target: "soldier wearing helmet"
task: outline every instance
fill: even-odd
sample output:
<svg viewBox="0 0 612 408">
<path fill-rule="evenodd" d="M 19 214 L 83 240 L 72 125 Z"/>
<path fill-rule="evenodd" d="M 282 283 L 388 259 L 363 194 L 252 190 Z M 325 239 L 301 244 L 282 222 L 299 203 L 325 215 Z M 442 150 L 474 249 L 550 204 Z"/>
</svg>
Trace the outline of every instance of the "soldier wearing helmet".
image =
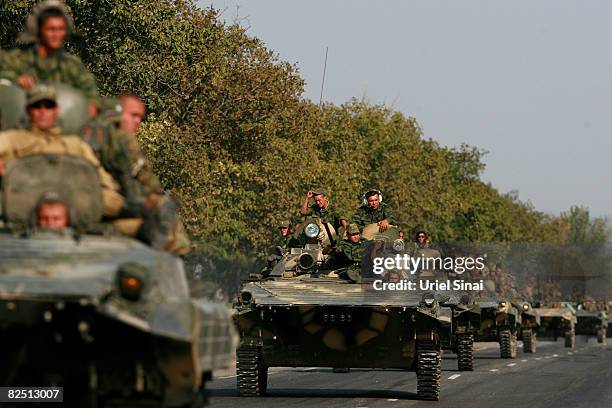
<svg viewBox="0 0 612 408">
<path fill-rule="evenodd" d="M 27 91 L 37 83 L 64 83 L 82 91 L 89 100 L 88 112 L 93 117 L 97 112 L 98 91 L 94 77 L 83 64 L 79 57 L 66 51 L 64 47 L 65 40 L 74 30 L 73 21 L 64 3 L 59 0 L 45 0 L 34 7 L 26 22 L 25 28 L 20 34 L 17 40 L 21 47 L 0 54 L 0 77 L 12 81 Z"/>
<path fill-rule="evenodd" d="M 380 232 L 384 232 L 392 225 L 396 224 L 395 218 L 391 210 L 387 204 L 383 202 L 382 193 L 376 189 L 369 189 L 364 192 L 362 199 L 362 204 L 352 218 L 350 223 L 356 223 L 362 230 L 366 225 L 373 224 L 378 224 Z"/>
</svg>

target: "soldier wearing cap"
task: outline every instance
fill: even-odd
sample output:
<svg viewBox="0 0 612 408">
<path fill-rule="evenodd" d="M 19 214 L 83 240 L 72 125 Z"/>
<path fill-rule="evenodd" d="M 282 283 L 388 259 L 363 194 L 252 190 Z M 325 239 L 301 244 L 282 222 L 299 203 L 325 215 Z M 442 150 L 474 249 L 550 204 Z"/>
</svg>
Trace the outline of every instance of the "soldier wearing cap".
<svg viewBox="0 0 612 408">
<path fill-rule="evenodd" d="M 299 242 L 293 236 L 291 228 L 291 220 L 284 220 L 279 224 L 278 229 L 281 242 L 279 246 L 283 249 L 300 246 Z"/>
<path fill-rule="evenodd" d="M 327 221 L 333 225 L 338 233 L 341 226 L 346 230 L 347 224 L 347 219 L 334 210 L 330 203 L 328 194 L 326 190 L 322 188 L 318 188 L 316 189 L 310 189 L 307 193 L 303 201 L 300 213 L 303 217 L 314 216 L 323 219 L 327 219 Z M 309 207 L 309 202 L 312 197 L 314 203 Z"/>
<path fill-rule="evenodd" d="M 0 53 L 0 78 L 11 80 L 27 91 L 37 83 L 66 83 L 83 92 L 90 102 L 88 109 L 91 116 L 96 116 L 98 93 L 94 77 L 83 64 L 79 57 L 66 51 L 64 47 L 65 40 L 74 30 L 73 21 L 64 3 L 58 0 L 46 0 L 35 6 L 27 19 L 24 31 L 20 33 L 17 41 L 23 47 Z"/>
<path fill-rule="evenodd" d="M 367 225 L 375 223 L 379 225 L 380 232 L 383 232 L 389 228 L 389 226 L 396 224 L 395 218 L 391 210 L 387 204 L 383 202 L 381 192 L 376 189 L 369 189 L 364 192 L 362 205 L 358 209 L 351 219 L 351 223 L 355 223 L 362 229 Z"/>
<path fill-rule="evenodd" d="M 94 165 L 100 178 L 103 194 L 104 215 L 113 218 L 118 216 L 124 208 L 125 201 L 118 191 L 118 186 L 110 174 L 105 171 L 90 147 L 77 136 L 62 135 L 61 129 L 57 127 L 56 122 L 59 111 L 56 99 L 55 89 L 51 86 L 45 85 L 36 85 L 27 93 L 26 110 L 30 120 L 30 129 L 11 130 L 0 133 L 0 177 L 3 172 L 4 164 L 13 159 L 39 153 L 65 154 L 82 157 Z"/>
</svg>

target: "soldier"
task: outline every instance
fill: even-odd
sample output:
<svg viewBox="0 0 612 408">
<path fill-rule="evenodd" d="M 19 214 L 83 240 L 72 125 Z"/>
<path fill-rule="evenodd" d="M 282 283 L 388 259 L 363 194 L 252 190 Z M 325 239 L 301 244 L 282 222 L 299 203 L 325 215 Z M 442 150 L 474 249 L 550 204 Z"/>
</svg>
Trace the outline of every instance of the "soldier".
<svg viewBox="0 0 612 408">
<path fill-rule="evenodd" d="M 27 91 L 37 83 L 66 83 L 83 92 L 89 101 L 88 110 L 91 117 L 95 116 L 97 112 L 98 93 L 94 77 L 83 64 L 80 58 L 66 51 L 64 47 L 65 40 L 74 30 L 73 21 L 64 3 L 58 0 L 47 0 L 36 5 L 27 19 L 25 29 L 18 37 L 18 41 L 23 47 L 0 53 L 0 78 L 11 80 Z"/>
<path fill-rule="evenodd" d="M 363 240 L 360 235 L 360 228 L 355 224 L 349 224 L 347 230 L 347 239 L 341 241 L 338 245 L 334 258 L 335 265 L 347 268 L 345 275 L 348 279 L 357 282 L 361 282 L 361 265 L 364 254 L 364 249 Z"/>
<path fill-rule="evenodd" d="M 61 130 L 55 123 L 59 112 L 54 88 L 46 85 L 36 85 L 27 93 L 26 110 L 30 120 L 30 129 L 11 130 L 0 133 L 0 177 L 3 171 L 3 164 L 13 159 L 39 153 L 48 153 L 72 155 L 82 157 L 94 165 L 99 175 L 103 193 L 104 216 L 111 218 L 115 218 L 125 211 L 129 211 L 125 206 L 125 200 L 118 192 L 118 185 L 103 168 L 90 147 L 76 136 L 70 136 L 62 135 Z"/>
<path fill-rule="evenodd" d="M 415 235 L 415 244 L 417 248 L 427 248 L 429 245 L 429 241 L 427 232 L 423 230 L 419 230 Z"/>
<path fill-rule="evenodd" d="M 363 196 L 363 203 L 352 218 L 350 222 L 356 224 L 363 229 L 366 225 L 375 223 L 378 224 L 380 232 L 384 232 L 392 225 L 396 224 L 395 218 L 392 212 L 386 203 L 383 203 L 381 191 L 374 189 L 368 189 Z"/>
<path fill-rule="evenodd" d="M 62 229 L 70 226 L 70 218 L 68 205 L 61 199 L 58 193 L 54 192 L 49 192 L 44 194 L 43 194 L 35 209 L 36 221 L 37 227 L 47 229 Z"/>
<path fill-rule="evenodd" d="M 293 237 L 292 225 L 290 220 L 283 220 L 279 225 L 278 229 L 281 242 L 280 246 L 283 250 L 288 248 L 297 247 L 301 246 L 298 240 Z"/>
<path fill-rule="evenodd" d="M 313 216 L 323 219 L 325 219 L 332 224 L 339 236 L 345 233 L 341 234 L 340 227 L 346 230 L 347 224 L 347 219 L 334 210 L 329 201 L 329 197 L 326 190 L 322 188 L 310 189 L 307 193 L 304 199 L 299 213 L 304 217 Z M 310 207 L 308 206 L 310 198 L 313 198 L 314 203 Z"/>
</svg>

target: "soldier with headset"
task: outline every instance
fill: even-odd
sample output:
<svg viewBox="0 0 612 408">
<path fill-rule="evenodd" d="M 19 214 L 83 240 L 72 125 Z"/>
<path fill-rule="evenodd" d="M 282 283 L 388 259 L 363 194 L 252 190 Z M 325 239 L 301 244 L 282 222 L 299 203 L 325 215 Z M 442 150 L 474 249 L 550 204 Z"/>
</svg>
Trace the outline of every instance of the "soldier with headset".
<svg viewBox="0 0 612 408">
<path fill-rule="evenodd" d="M 351 223 L 357 224 L 362 230 L 366 225 L 373 224 L 378 224 L 380 232 L 384 232 L 392 225 L 396 224 L 396 220 L 391 210 L 387 204 L 383 202 L 383 197 L 381 192 L 377 189 L 367 189 L 362 196 L 362 204 L 352 218 Z"/>
</svg>

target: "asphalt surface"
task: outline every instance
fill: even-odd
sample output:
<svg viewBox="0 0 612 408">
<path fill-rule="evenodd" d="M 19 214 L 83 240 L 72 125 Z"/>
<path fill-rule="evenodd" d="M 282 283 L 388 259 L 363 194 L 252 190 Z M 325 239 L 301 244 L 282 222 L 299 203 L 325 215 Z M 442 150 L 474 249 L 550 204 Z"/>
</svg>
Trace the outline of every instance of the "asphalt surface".
<svg viewBox="0 0 612 408">
<path fill-rule="evenodd" d="M 447 353 L 443 355 L 441 391 L 440 402 L 419 401 L 416 395 L 416 377 L 415 373 L 393 370 L 353 370 L 349 373 L 333 373 L 328 368 L 271 368 L 268 380 L 268 395 L 264 397 L 239 397 L 237 393 L 235 373 L 228 373 L 215 379 L 208 387 L 211 391 L 211 406 L 215 408 L 228 407 L 349 407 L 353 408 L 388 407 L 468 407 L 472 408 L 485 407 L 583 407 L 587 408 L 612 407 L 612 339 L 608 339 L 608 346 L 598 345 L 593 337 L 587 341 L 584 336 L 578 336 L 575 349 L 565 348 L 561 339 L 557 342 L 538 342 L 536 354 L 523 354 L 520 341 L 518 357 L 512 360 L 499 358 L 499 346 L 495 343 L 475 343 L 474 372 L 458 372 L 456 355 Z"/>
</svg>

